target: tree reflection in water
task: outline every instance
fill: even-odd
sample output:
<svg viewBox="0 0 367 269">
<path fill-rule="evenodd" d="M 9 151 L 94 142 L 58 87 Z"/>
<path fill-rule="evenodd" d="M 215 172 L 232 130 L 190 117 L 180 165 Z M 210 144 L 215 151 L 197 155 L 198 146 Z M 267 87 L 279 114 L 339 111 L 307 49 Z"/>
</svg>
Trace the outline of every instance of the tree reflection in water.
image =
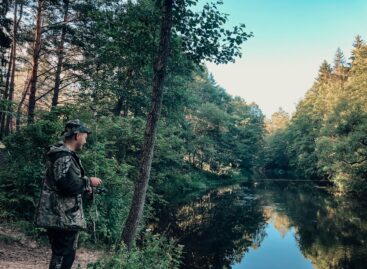
<svg viewBox="0 0 367 269">
<path fill-rule="evenodd" d="M 265 188 L 259 188 L 257 194 L 263 198 L 262 202 L 267 205 L 276 205 L 277 212 L 282 212 L 289 223 L 288 225 L 296 228 L 297 234 L 297 240 L 301 251 L 306 258 L 312 261 L 315 269 L 365 269 L 367 262 L 367 218 L 366 203 L 361 201 L 357 201 L 350 199 L 335 197 L 322 190 L 316 188 L 312 185 L 297 182 L 292 184 L 275 184 L 269 185 Z"/>
<path fill-rule="evenodd" d="M 230 264 L 234 262 L 239 262 L 247 250 L 251 246 L 258 247 L 264 236 L 264 229 L 266 222 L 259 200 L 251 189 L 235 186 L 223 188 L 210 192 L 199 199 L 193 201 L 176 207 L 167 209 L 159 217 L 158 231 L 162 232 L 166 231 L 170 235 L 178 239 L 180 244 L 184 245 L 184 252 L 183 268 L 230 268 Z"/>
<path fill-rule="evenodd" d="M 250 247 L 258 248 L 266 235 L 265 231 L 266 223 L 270 219 L 280 234 L 286 234 L 288 230 L 294 227 L 299 248 L 302 254 L 313 263 L 314 269 L 365 269 L 367 262 L 367 218 L 366 203 L 334 197 L 326 192 L 311 185 L 298 182 L 292 183 L 261 184 L 250 188 L 243 186 L 233 186 L 212 191 L 198 199 L 193 201 L 172 206 L 160 211 L 159 220 L 155 225 L 157 231 L 166 233 L 170 236 L 177 238 L 180 244 L 184 245 L 184 258 L 182 268 L 216 268 L 220 269 L 231 268 L 231 264 L 239 263 L 242 258 L 246 259 L 246 253 Z"/>
</svg>

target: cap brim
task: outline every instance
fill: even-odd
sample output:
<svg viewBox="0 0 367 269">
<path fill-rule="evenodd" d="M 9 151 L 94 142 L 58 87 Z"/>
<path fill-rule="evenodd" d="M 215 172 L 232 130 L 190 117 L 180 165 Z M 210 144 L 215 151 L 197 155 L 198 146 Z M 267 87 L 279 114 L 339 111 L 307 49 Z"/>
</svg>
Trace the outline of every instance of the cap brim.
<svg viewBox="0 0 367 269">
<path fill-rule="evenodd" d="M 92 133 L 91 129 L 87 127 L 83 127 L 81 131 L 80 129 L 80 132 L 90 134 Z"/>
</svg>

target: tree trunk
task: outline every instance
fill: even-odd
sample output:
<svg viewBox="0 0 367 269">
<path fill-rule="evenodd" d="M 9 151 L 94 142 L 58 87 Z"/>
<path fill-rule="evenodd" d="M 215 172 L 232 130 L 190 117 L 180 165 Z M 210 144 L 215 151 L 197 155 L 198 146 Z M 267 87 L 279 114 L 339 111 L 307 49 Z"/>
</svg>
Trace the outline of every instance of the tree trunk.
<svg viewBox="0 0 367 269">
<path fill-rule="evenodd" d="M 8 66 L 8 70 L 7 70 L 5 86 L 3 98 L 4 101 L 8 100 L 9 92 L 10 78 L 11 74 L 11 70 L 13 54 L 13 45 L 12 43 L 11 49 L 9 61 Z M 0 112 L 0 139 L 2 139 L 4 135 L 5 129 L 7 104 L 4 107 L 4 112 Z"/>
<path fill-rule="evenodd" d="M 162 10 L 163 15 L 160 36 L 160 40 L 158 52 L 154 65 L 154 71 L 151 106 L 147 121 L 144 137 L 144 142 L 140 159 L 138 176 L 134 184 L 134 191 L 133 198 L 129 214 L 124 226 L 121 239 L 127 246 L 130 251 L 134 242 L 134 238 L 140 221 L 142 216 L 150 174 L 156 135 L 157 125 L 159 118 L 162 104 L 164 80 L 166 75 L 167 60 L 168 60 L 172 26 L 172 12 L 173 0 L 164 0 Z"/>
<path fill-rule="evenodd" d="M 13 43 L 12 50 L 12 54 L 13 56 L 11 60 L 11 72 L 9 90 L 9 94 L 8 98 L 9 102 L 8 108 L 8 112 L 6 120 L 5 129 L 5 133 L 3 134 L 7 135 L 12 131 L 13 127 L 13 105 L 15 82 L 16 51 L 17 47 L 17 34 L 20 21 L 22 17 L 23 9 L 23 4 L 20 4 L 19 20 L 18 21 L 17 15 L 18 5 L 16 1 L 15 0 L 14 15 L 13 36 L 12 45 Z"/>
<path fill-rule="evenodd" d="M 28 107 L 28 124 L 30 124 L 34 122 L 34 117 L 36 101 L 37 81 L 38 67 L 40 55 L 41 43 L 41 34 L 43 21 L 42 17 L 42 13 L 43 5 L 45 0 L 38 0 L 36 28 L 35 29 L 35 38 L 33 51 L 32 66 L 32 73 L 30 83 L 30 93 Z"/>
<path fill-rule="evenodd" d="M 23 91 L 21 100 L 18 105 L 16 116 L 16 130 L 18 133 L 20 125 L 20 120 L 22 107 L 27 95 L 30 85 L 30 79 L 28 74 L 24 90 Z"/>
<path fill-rule="evenodd" d="M 52 100 L 52 108 L 54 108 L 57 106 L 58 102 L 60 88 L 61 74 L 63 62 L 64 54 L 64 45 L 66 33 L 66 24 L 68 21 L 68 16 L 69 0 L 64 0 L 64 17 L 62 30 L 58 52 L 58 60 L 56 70 L 55 79 L 54 92 Z"/>
</svg>

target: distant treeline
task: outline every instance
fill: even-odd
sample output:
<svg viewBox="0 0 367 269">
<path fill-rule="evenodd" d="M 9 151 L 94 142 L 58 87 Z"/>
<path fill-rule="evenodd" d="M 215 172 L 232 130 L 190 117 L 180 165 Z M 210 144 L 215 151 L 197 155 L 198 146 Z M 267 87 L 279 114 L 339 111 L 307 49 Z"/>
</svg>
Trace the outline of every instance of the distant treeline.
<svg viewBox="0 0 367 269">
<path fill-rule="evenodd" d="M 343 194 L 350 194 L 360 196 L 367 193 L 367 47 L 361 36 L 357 36 L 353 44 L 350 60 L 346 61 L 341 50 L 337 50 L 333 65 L 325 61 L 321 64 L 318 75 L 312 87 L 308 91 L 303 99 L 298 105 L 296 111 L 291 118 L 282 110 L 274 114 L 272 118 L 268 123 L 268 129 L 270 133 L 266 140 L 264 169 L 269 176 L 276 177 L 291 177 L 307 179 L 330 180 L 334 185 L 337 192 Z"/>
</svg>

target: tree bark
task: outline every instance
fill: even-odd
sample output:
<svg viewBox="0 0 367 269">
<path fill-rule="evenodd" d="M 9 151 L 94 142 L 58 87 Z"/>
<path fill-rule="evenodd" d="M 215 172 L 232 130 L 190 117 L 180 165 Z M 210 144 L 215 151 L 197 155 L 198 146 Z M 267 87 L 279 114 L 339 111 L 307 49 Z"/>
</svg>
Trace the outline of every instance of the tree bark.
<svg viewBox="0 0 367 269">
<path fill-rule="evenodd" d="M 5 88 L 4 93 L 4 100 L 7 100 L 9 91 L 10 79 L 11 74 L 11 70 L 13 55 L 13 43 L 11 46 L 10 56 L 9 59 L 8 68 L 6 76 Z"/>
<path fill-rule="evenodd" d="M 9 90 L 9 94 L 8 99 L 9 101 L 7 118 L 6 119 L 5 130 L 4 134 L 7 135 L 12 131 L 13 127 L 13 107 L 12 103 L 14 99 L 15 77 L 16 56 L 17 42 L 17 34 L 19 26 L 20 21 L 22 17 L 23 9 L 23 4 L 20 4 L 19 19 L 17 18 L 18 6 L 17 1 L 15 1 L 14 14 L 13 36 L 13 40 L 12 53 L 13 56 L 11 60 L 11 72 Z"/>
<path fill-rule="evenodd" d="M 20 120 L 22 107 L 27 95 L 28 91 L 30 87 L 30 80 L 29 76 L 27 76 L 27 80 L 23 91 L 21 100 L 18 105 L 16 116 L 16 130 L 18 133 L 20 125 Z"/>
<path fill-rule="evenodd" d="M 13 55 L 13 45 L 12 43 L 11 48 L 10 55 L 6 77 L 5 88 L 3 98 L 4 101 L 8 100 L 9 92 L 10 79 L 11 75 L 11 71 Z M 2 139 L 4 135 L 5 129 L 6 118 L 6 114 L 7 106 L 5 106 L 4 112 L 0 112 L 0 139 Z"/>
<path fill-rule="evenodd" d="M 28 124 L 30 124 L 34 122 L 34 117 L 36 101 L 37 82 L 37 78 L 39 59 L 41 47 L 41 33 L 43 21 L 43 14 L 42 16 L 43 5 L 45 0 L 38 0 L 37 13 L 36 18 L 35 38 L 33 50 L 32 65 L 32 73 L 30 83 L 30 93 L 28 107 Z"/>
<path fill-rule="evenodd" d="M 58 59 L 56 71 L 55 78 L 54 92 L 52 100 L 52 108 L 54 108 L 57 106 L 58 102 L 59 95 L 60 89 L 61 74 L 64 56 L 64 45 L 66 33 L 66 25 L 68 21 L 69 0 L 64 0 L 64 20 L 63 18 L 64 23 L 62 27 L 62 31 L 60 39 L 60 43 L 58 51 Z"/>
<path fill-rule="evenodd" d="M 169 55 L 172 26 L 172 16 L 173 0 L 164 0 L 162 8 L 162 20 L 158 53 L 154 65 L 154 72 L 151 105 L 150 111 L 148 115 L 144 138 L 144 142 L 140 159 L 138 176 L 134 184 L 134 192 L 131 206 L 128 217 L 125 223 L 122 234 L 121 239 L 127 246 L 129 250 L 132 248 L 137 228 L 142 217 L 150 174 L 157 128 L 157 124 L 159 119 L 162 104 L 164 80 L 166 75 L 166 68 Z"/>
</svg>

